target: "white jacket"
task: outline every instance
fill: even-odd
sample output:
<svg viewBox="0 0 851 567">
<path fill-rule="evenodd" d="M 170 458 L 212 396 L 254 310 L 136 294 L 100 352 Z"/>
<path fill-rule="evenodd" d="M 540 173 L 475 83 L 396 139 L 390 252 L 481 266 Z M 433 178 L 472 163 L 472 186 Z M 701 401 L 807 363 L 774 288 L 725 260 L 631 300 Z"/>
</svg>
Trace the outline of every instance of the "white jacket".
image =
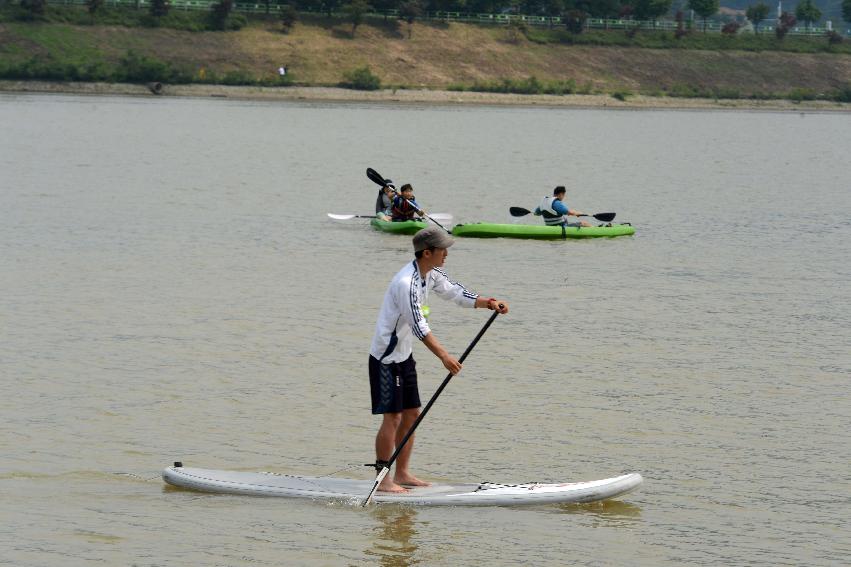
<svg viewBox="0 0 851 567">
<path fill-rule="evenodd" d="M 451 281 L 445 272 L 440 268 L 431 269 L 424 281 L 420 274 L 417 262 L 414 260 L 403 267 L 394 277 L 385 294 L 377 322 L 375 333 L 369 353 L 384 364 L 405 361 L 412 353 L 413 337 L 423 340 L 431 331 L 421 309 L 427 303 L 429 291 L 432 290 L 443 299 L 450 300 L 462 307 L 474 307 L 478 295 L 469 291 L 461 284 Z"/>
</svg>

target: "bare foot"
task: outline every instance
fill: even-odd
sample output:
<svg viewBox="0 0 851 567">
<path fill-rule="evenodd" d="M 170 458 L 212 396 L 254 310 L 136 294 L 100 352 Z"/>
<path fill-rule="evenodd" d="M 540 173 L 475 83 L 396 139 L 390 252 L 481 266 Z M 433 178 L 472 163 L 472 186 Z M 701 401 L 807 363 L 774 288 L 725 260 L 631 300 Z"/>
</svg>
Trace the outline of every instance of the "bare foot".
<svg viewBox="0 0 851 567">
<path fill-rule="evenodd" d="M 408 489 L 400 485 L 385 477 L 380 484 L 377 490 L 381 492 L 394 493 L 401 493 L 408 492 Z"/>
<path fill-rule="evenodd" d="M 412 475 L 408 474 L 403 476 L 397 475 L 394 477 L 394 481 L 399 485 L 414 487 L 424 487 L 431 486 L 431 483 L 419 479 Z"/>
</svg>

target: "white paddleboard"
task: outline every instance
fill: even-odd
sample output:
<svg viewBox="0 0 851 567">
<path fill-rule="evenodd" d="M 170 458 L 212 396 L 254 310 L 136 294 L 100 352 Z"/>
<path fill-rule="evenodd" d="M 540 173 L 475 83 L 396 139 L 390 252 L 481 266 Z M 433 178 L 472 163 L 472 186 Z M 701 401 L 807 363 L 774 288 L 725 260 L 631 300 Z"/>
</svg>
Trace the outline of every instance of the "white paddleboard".
<svg viewBox="0 0 851 567">
<path fill-rule="evenodd" d="M 534 483 L 523 484 L 473 483 L 444 484 L 436 483 L 428 487 L 418 487 L 401 494 L 376 492 L 373 499 L 377 502 L 436 506 L 440 505 L 489 506 L 524 505 L 554 503 L 583 503 L 603 500 L 620 496 L 638 488 L 644 480 L 640 474 L 631 473 L 615 477 L 592 481 L 548 484 Z M 359 502 L 364 499 L 373 486 L 374 481 L 323 477 L 307 477 L 260 472 L 225 471 L 176 466 L 163 470 L 163 480 L 170 485 L 206 492 L 250 495 L 326 499 Z"/>
</svg>

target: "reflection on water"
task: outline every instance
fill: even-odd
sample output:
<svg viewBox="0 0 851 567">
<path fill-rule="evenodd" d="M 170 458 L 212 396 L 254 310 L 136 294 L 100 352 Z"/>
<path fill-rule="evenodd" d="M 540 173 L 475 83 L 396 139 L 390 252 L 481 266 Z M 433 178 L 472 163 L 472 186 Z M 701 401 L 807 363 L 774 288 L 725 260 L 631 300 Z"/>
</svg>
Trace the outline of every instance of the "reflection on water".
<svg viewBox="0 0 851 567">
<path fill-rule="evenodd" d="M 364 550 L 365 555 L 377 558 L 380 565 L 388 567 L 405 567 L 416 563 L 413 558 L 418 546 L 411 539 L 418 534 L 415 528 L 416 511 L 411 507 L 406 506 L 384 505 L 374 507 L 371 516 L 376 519 L 376 524 L 373 530 L 375 534 L 375 540 L 371 546 Z"/>
<path fill-rule="evenodd" d="M 606 525 L 611 527 L 612 523 L 608 520 L 636 520 L 640 519 L 641 513 L 641 508 L 628 502 L 616 500 L 608 500 L 599 502 L 585 503 L 573 503 L 557 505 L 555 509 L 558 513 L 567 514 L 587 514 L 597 516 L 602 520 L 606 520 Z"/>
</svg>

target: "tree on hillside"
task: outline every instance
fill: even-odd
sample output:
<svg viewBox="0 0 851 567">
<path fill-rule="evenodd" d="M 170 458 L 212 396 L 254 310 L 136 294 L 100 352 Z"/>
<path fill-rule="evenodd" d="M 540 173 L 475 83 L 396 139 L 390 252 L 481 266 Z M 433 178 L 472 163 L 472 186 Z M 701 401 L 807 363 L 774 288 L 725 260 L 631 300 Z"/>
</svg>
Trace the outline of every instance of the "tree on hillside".
<svg viewBox="0 0 851 567">
<path fill-rule="evenodd" d="M 384 13 L 383 14 L 385 22 L 390 14 L 386 13 L 390 10 L 396 9 L 398 5 L 398 0 L 372 0 L 370 3 L 376 11 Z"/>
<path fill-rule="evenodd" d="M 334 11 L 338 9 L 340 5 L 340 0 L 321 0 L 322 11 L 326 14 L 328 18 L 334 17 L 333 16 Z"/>
<path fill-rule="evenodd" d="M 289 33 L 299 17 L 296 9 L 292 4 L 284 4 L 279 7 L 280 18 L 284 33 Z"/>
<path fill-rule="evenodd" d="M 412 28 L 416 18 L 420 17 L 422 13 L 422 7 L 418 0 L 406 0 L 399 5 L 399 18 L 407 22 L 408 26 L 408 38 L 410 39 L 412 32 Z"/>
<path fill-rule="evenodd" d="M 851 24 L 851 0 L 843 0 L 842 5 L 842 11 L 843 19 L 847 22 Z"/>
<path fill-rule="evenodd" d="M 717 13 L 720 7 L 720 0 L 688 0 L 688 7 L 694 11 L 699 16 L 703 19 L 703 31 L 706 33 L 708 19 Z"/>
<path fill-rule="evenodd" d="M 551 18 L 558 17 L 563 13 L 565 8 L 565 4 L 564 0 L 547 0 L 544 9 L 545 14 Z M 550 27 L 552 27 L 552 20 L 550 20 Z"/>
<path fill-rule="evenodd" d="M 432 11 L 437 11 L 444 12 L 455 11 L 455 12 L 464 10 L 463 3 L 458 0 L 428 0 L 425 4 L 424 8 L 427 12 Z M 539 0 L 533 0 L 537 2 Z"/>
<path fill-rule="evenodd" d="M 795 16 L 787 12 L 783 12 L 781 15 L 775 28 L 776 37 L 781 40 L 784 39 L 789 30 L 796 25 L 797 21 Z"/>
<path fill-rule="evenodd" d="M 464 9 L 472 13 L 496 13 L 502 5 L 501 0 L 466 0 L 464 3 Z"/>
<path fill-rule="evenodd" d="M 631 22 L 635 20 L 635 8 L 630 2 L 634 2 L 634 0 L 626 0 L 626 2 L 619 7 L 617 18 L 621 20 L 625 20 Z M 637 33 L 640 26 L 640 21 L 633 27 L 627 26 L 625 31 L 628 37 L 632 37 Z"/>
<path fill-rule="evenodd" d="M 342 8 L 345 13 L 347 18 L 352 24 L 352 37 L 354 39 L 357 27 L 363 23 L 365 14 L 371 11 L 372 7 L 368 4 L 366 0 L 352 0 Z"/>
<path fill-rule="evenodd" d="M 675 15 L 675 19 L 677 26 L 675 33 L 675 38 L 680 39 L 685 36 L 689 33 L 685 26 L 685 16 L 682 10 L 677 10 Z"/>
<path fill-rule="evenodd" d="M 746 11 L 746 17 L 754 26 L 755 33 L 759 34 L 759 24 L 768 16 L 770 9 L 768 5 L 761 1 L 759 3 L 749 6 Z"/>
<path fill-rule="evenodd" d="M 579 34 L 583 31 L 588 17 L 587 13 L 581 10 L 575 9 L 569 9 L 561 15 L 561 19 L 567 30 L 573 33 Z"/>
<path fill-rule="evenodd" d="M 233 0 L 221 0 L 212 6 L 212 10 L 210 13 L 210 17 L 214 28 L 220 30 L 225 30 L 227 26 L 227 20 L 233 8 Z"/>
<path fill-rule="evenodd" d="M 632 20 L 634 16 L 635 10 L 633 5 L 625 1 L 619 8 L 617 15 L 618 19 Z"/>
<path fill-rule="evenodd" d="M 618 0 L 576 0 L 577 8 L 587 12 L 591 17 L 608 19 L 615 18 L 618 14 L 622 3 Z"/>
<path fill-rule="evenodd" d="M 720 32 L 727 37 L 731 37 L 736 35 L 741 27 L 741 25 L 736 21 L 727 22 L 722 28 Z"/>
<path fill-rule="evenodd" d="M 648 20 L 655 21 L 661 16 L 666 14 L 670 9 L 672 4 L 672 0 L 634 0 L 635 17 L 641 20 Z"/>
<path fill-rule="evenodd" d="M 89 12 L 89 14 L 94 15 L 103 10 L 103 0 L 86 0 L 86 8 Z"/>
<path fill-rule="evenodd" d="M 86 4 L 89 14 L 94 15 L 102 9 L 104 4 L 104 0 L 86 0 Z"/>
<path fill-rule="evenodd" d="M 170 8 L 170 4 L 168 0 L 151 0 L 149 7 L 149 11 L 150 15 L 156 18 L 160 18 L 166 16 L 168 13 Z"/>
<path fill-rule="evenodd" d="M 44 15 L 46 7 L 46 0 L 21 0 L 20 5 L 23 8 L 28 12 L 28 16 L 32 18 Z"/>
<path fill-rule="evenodd" d="M 797 5 L 795 13 L 797 19 L 806 23 L 806 26 L 809 31 L 811 24 L 818 22 L 822 18 L 822 13 L 812 0 L 804 0 Z"/>
</svg>

